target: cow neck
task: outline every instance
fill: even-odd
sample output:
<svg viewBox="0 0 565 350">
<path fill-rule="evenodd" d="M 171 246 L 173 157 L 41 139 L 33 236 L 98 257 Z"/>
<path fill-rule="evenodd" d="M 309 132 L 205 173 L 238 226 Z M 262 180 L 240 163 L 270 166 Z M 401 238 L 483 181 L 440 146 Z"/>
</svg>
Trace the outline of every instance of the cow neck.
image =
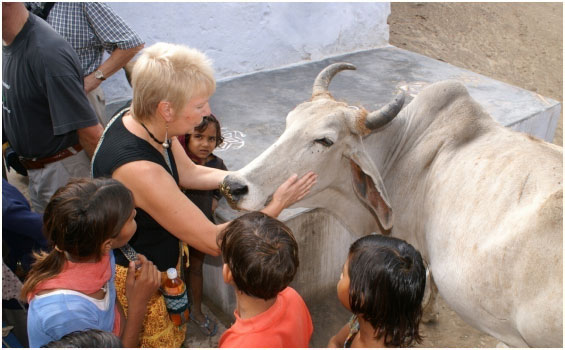
<svg viewBox="0 0 565 350">
<path fill-rule="evenodd" d="M 393 119 L 388 125 L 380 130 L 374 132 L 365 138 L 364 143 L 366 143 L 366 149 L 373 150 L 377 150 L 377 155 L 372 154 L 371 157 L 384 182 L 390 170 L 397 160 L 406 150 L 406 146 L 408 142 L 409 134 L 409 130 L 412 124 L 409 118 L 404 118 L 405 114 L 401 112 L 402 114 Z"/>
</svg>

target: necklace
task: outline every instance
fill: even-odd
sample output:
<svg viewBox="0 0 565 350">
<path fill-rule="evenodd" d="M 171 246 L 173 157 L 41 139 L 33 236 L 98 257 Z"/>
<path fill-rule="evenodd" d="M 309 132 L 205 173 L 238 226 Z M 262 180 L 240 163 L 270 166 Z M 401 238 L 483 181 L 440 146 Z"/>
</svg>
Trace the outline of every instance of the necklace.
<svg viewBox="0 0 565 350">
<path fill-rule="evenodd" d="M 161 141 L 156 138 L 148 129 L 143 122 L 139 122 L 142 126 L 147 132 L 152 139 L 156 142 L 160 144 L 165 148 L 168 148 L 170 145 L 170 139 L 167 139 L 166 137 L 165 141 Z"/>
</svg>

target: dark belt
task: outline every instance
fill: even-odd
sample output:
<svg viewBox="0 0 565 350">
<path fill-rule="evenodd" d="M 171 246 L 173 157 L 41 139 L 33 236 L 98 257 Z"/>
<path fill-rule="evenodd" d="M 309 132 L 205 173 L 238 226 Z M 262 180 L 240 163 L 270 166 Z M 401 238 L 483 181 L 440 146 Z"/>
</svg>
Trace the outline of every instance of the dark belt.
<svg viewBox="0 0 565 350">
<path fill-rule="evenodd" d="M 51 163 L 56 162 L 76 154 L 84 148 L 79 144 L 72 146 L 67 148 L 51 156 L 39 159 L 35 158 L 31 159 L 20 156 L 19 159 L 22 164 L 25 168 L 29 170 L 38 169 L 44 168 L 44 166 Z"/>
</svg>

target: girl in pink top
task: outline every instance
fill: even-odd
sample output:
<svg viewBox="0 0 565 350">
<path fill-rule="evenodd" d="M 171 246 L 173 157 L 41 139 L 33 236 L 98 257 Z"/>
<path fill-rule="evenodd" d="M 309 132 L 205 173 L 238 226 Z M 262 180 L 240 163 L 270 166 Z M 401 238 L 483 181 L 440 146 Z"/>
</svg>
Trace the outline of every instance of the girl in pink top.
<svg viewBox="0 0 565 350">
<path fill-rule="evenodd" d="M 160 285 L 160 273 L 150 261 L 139 254 L 137 264 L 130 263 L 127 281 L 127 293 L 129 308 L 127 323 L 116 296 L 114 283 L 115 265 L 112 249 L 121 247 L 127 243 L 136 230 L 134 202 L 131 192 L 117 180 L 101 178 L 97 179 L 75 179 L 55 192 L 45 210 L 43 226 L 46 235 L 53 248 L 51 252 L 38 254 L 22 288 L 22 295 L 30 304 L 28 312 L 28 335 L 31 347 L 40 347 L 69 333 L 89 329 L 99 329 L 120 336 L 124 347 L 134 347 L 138 345 L 140 332 L 148 301 Z"/>
</svg>

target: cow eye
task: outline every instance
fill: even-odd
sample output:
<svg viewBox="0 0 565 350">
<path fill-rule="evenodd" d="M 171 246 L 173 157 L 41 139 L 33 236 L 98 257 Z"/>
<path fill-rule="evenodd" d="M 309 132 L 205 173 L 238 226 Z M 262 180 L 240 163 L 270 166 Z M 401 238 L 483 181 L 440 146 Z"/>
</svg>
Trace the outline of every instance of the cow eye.
<svg viewBox="0 0 565 350">
<path fill-rule="evenodd" d="M 333 145 L 333 141 L 332 141 L 327 138 L 319 138 L 321 139 L 316 139 L 315 142 L 320 144 L 324 146 L 325 147 L 329 147 Z"/>
</svg>

